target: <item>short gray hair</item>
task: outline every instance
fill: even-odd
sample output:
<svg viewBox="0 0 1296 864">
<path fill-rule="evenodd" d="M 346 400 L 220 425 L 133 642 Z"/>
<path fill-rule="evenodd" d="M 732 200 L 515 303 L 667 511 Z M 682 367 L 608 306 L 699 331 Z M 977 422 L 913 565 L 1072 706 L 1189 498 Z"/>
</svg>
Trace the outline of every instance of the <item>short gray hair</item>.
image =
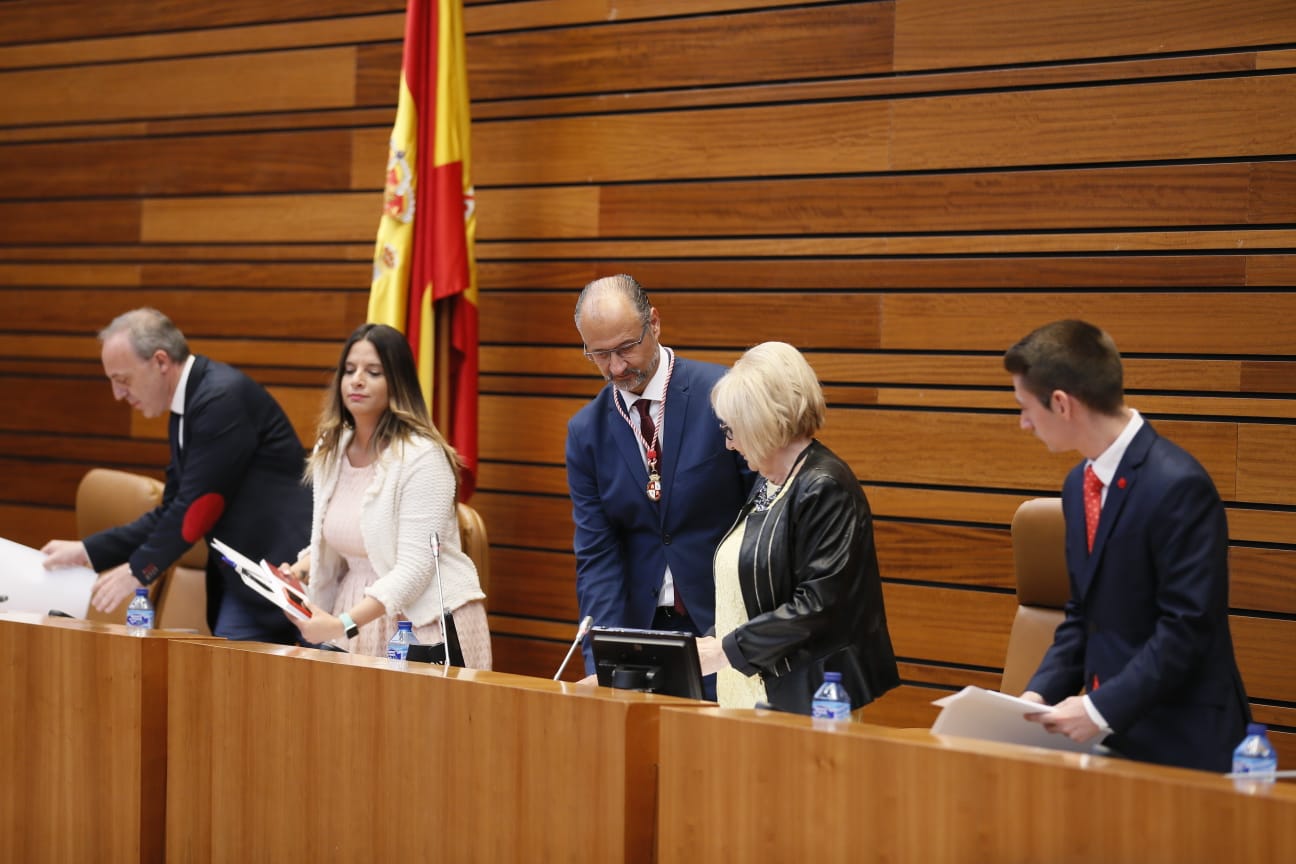
<svg viewBox="0 0 1296 864">
<path fill-rule="evenodd" d="M 641 322 L 647 324 L 650 318 L 652 308 L 646 291 L 634 277 L 626 274 L 618 274 L 593 280 L 584 286 L 577 299 L 574 315 L 575 324 L 579 330 L 584 305 L 587 299 L 593 295 L 612 294 L 620 294 L 628 300 L 636 312 Z"/>
<path fill-rule="evenodd" d="M 781 342 L 764 342 L 748 350 L 716 384 L 711 393 L 711 403 L 717 416 L 739 430 L 748 455 L 759 462 L 798 438 L 813 437 L 823 425 L 826 417 L 826 405 L 821 386 L 813 370 L 802 354 L 790 344 Z"/>
<path fill-rule="evenodd" d="M 99 332 L 98 337 L 101 343 L 122 332 L 128 333 L 130 345 L 139 358 L 147 360 L 159 349 L 167 353 L 173 361 L 182 362 L 188 358 L 190 351 L 184 335 L 166 315 L 151 307 L 142 307 L 121 314 Z"/>
</svg>

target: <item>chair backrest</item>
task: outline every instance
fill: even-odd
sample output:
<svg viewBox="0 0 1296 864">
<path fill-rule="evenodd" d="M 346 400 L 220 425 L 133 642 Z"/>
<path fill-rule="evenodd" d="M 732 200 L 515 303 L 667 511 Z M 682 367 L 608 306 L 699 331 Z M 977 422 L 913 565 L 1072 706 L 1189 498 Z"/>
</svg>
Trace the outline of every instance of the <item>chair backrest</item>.
<svg viewBox="0 0 1296 864">
<path fill-rule="evenodd" d="M 158 505 L 162 498 L 164 486 L 160 481 L 145 475 L 104 468 L 94 468 L 87 472 L 78 486 L 76 498 L 76 518 L 78 535 L 82 538 L 106 529 L 129 523 Z M 150 595 L 157 611 L 158 626 L 162 628 L 191 628 L 206 633 L 205 566 L 207 552 L 205 543 L 201 540 L 182 557 L 177 566 L 154 581 Z M 116 609 L 104 614 L 91 608 L 86 616 L 91 619 L 119 623 L 124 619 L 124 603 Z"/>
<path fill-rule="evenodd" d="M 475 509 L 465 503 L 458 503 L 457 508 L 457 515 L 460 534 L 460 544 L 465 554 L 474 562 L 482 591 L 489 595 L 489 582 L 490 570 L 488 538 L 483 518 Z"/>
<path fill-rule="evenodd" d="M 1055 629 L 1064 617 L 1063 609 L 1070 591 L 1065 554 L 1065 525 L 1060 498 L 1038 498 L 1025 501 L 1019 506 L 1012 520 L 1011 533 L 1019 604 L 1010 635 L 1001 686 L 1001 692 L 1017 695 L 1023 691 L 1052 642 Z"/>
</svg>

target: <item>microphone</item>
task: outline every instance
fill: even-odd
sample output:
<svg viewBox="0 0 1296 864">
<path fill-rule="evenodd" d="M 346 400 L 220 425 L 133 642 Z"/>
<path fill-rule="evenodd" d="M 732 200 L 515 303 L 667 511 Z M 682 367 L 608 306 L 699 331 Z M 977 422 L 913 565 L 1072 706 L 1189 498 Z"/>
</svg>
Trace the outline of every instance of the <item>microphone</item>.
<svg viewBox="0 0 1296 864">
<path fill-rule="evenodd" d="M 558 681 L 560 677 L 576 648 L 586 635 L 587 635 L 593 624 L 593 620 L 591 615 L 587 615 L 580 623 L 575 637 L 561 665 L 551 680 Z"/>
<path fill-rule="evenodd" d="M 431 535 L 430 545 L 435 567 L 435 577 L 439 588 L 440 617 L 442 641 L 444 652 L 444 668 L 448 671 L 450 664 L 450 654 L 449 637 L 446 620 L 446 608 L 444 596 L 444 589 L 439 566 L 440 547 L 439 534 L 434 530 Z"/>
</svg>

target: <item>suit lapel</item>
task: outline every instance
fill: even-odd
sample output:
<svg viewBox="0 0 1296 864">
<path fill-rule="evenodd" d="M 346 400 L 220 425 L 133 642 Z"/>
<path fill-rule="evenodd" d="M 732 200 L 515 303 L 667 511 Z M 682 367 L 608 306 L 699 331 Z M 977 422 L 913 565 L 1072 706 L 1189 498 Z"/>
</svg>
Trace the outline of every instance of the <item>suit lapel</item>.
<svg viewBox="0 0 1296 864">
<path fill-rule="evenodd" d="M 611 439 L 631 476 L 640 487 L 646 490 L 647 473 L 644 467 L 642 454 L 637 436 L 626 421 L 617 404 L 621 397 L 615 387 L 608 383 L 605 389 L 608 399 L 605 407 L 608 414 L 607 421 Z M 644 493 L 644 502 L 649 501 Z"/>
<path fill-rule="evenodd" d="M 685 430 L 689 428 L 687 421 L 690 404 L 690 386 L 685 364 L 677 358 L 667 394 L 665 425 L 665 438 L 670 446 L 670 451 L 662 453 L 663 493 L 660 508 L 664 521 L 671 499 L 674 485 L 673 480 L 685 443 Z"/>
</svg>

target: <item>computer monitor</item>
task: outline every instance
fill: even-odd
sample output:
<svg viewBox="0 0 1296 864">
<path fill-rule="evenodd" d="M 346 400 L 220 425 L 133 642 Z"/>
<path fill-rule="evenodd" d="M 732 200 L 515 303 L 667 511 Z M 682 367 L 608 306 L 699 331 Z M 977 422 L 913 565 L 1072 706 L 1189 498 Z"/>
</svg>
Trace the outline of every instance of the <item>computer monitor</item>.
<svg viewBox="0 0 1296 864">
<path fill-rule="evenodd" d="M 703 699 L 702 678 L 694 634 L 678 632 L 596 627 L 591 630 L 591 644 L 599 685 L 694 699 Z"/>
</svg>

